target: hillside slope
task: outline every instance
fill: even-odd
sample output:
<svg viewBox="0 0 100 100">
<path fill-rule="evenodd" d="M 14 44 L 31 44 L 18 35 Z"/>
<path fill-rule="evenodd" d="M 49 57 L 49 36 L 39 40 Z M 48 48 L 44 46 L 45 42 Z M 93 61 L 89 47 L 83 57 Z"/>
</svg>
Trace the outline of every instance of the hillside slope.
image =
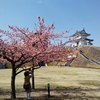
<svg viewBox="0 0 100 100">
<path fill-rule="evenodd" d="M 83 57 L 82 57 L 80 53 L 78 53 L 77 57 L 74 59 L 71 65 L 71 66 L 78 67 L 85 67 L 96 68 L 100 68 L 100 65 L 99 65 L 88 60 Z M 100 47 L 92 46 L 83 46 L 81 49 L 84 54 L 88 57 L 98 61 L 99 63 L 100 59 Z"/>
</svg>

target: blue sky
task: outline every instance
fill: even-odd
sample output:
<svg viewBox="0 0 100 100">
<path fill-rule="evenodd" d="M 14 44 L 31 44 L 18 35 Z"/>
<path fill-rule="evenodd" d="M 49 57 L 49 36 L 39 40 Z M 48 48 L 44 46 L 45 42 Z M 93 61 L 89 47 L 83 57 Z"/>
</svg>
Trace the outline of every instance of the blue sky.
<svg viewBox="0 0 100 100">
<path fill-rule="evenodd" d="M 78 30 L 83 30 L 81 29 L 85 28 L 86 32 L 92 35 L 87 38 L 91 39 L 94 39 L 93 44 L 93 45 L 98 46 L 100 46 L 99 40 L 100 38 L 100 0 L 0 0 L 0 29 L 8 30 L 8 25 L 22 27 L 27 28 L 27 27 L 31 30 L 35 28 L 34 22 L 35 23 L 37 23 L 37 17 L 39 16 L 45 19 L 46 26 L 51 24 L 54 23 L 55 27 L 55 32 L 57 33 L 61 33 L 61 32 L 66 30 L 70 30 L 70 32 L 66 35 L 69 36 L 75 33 L 77 29 Z"/>
</svg>

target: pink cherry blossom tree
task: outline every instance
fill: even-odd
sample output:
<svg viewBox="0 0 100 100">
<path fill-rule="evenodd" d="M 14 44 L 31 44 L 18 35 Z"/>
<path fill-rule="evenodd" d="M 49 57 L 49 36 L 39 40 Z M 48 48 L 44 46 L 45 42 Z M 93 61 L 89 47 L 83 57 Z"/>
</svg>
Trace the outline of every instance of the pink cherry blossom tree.
<svg viewBox="0 0 100 100">
<path fill-rule="evenodd" d="M 33 67 L 33 82 L 34 80 L 34 69 L 40 68 L 40 66 L 35 66 L 35 65 L 42 60 L 46 62 L 49 61 L 61 60 L 65 60 L 68 58 L 65 56 L 67 52 L 66 44 L 68 41 L 64 43 L 60 42 L 55 43 L 57 44 L 52 43 L 53 40 L 56 41 L 56 38 L 62 38 L 64 33 L 59 34 L 55 33 L 54 32 L 54 24 L 50 25 L 51 26 L 46 26 L 43 18 L 38 17 L 38 25 L 35 30 L 31 31 L 30 32 L 28 28 L 20 28 L 12 26 L 9 26 L 10 31 L 7 31 L 0 29 L 0 59 L 2 62 L 6 62 L 10 63 L 12 67 L 11 82 L 11 98 L 16 98 L 15 86 L 15 82 L 16 76 L 17 75 L 28 68 L 24 69 L 23 65 L 24 65 L 29 62 L 32 62 L 33 64 L 32 69 Z M 21 68 L 23 69 L 20 69 Z M 34 87 L 34 84 L 33 85 Z"/>
</svg>

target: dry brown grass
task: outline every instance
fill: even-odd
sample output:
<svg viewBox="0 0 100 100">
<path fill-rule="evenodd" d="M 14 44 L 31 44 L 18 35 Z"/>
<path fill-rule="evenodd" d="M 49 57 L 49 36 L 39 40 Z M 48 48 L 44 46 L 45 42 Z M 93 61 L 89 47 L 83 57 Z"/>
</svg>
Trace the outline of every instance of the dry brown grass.
<svg viewBox="0 0 100 100">
<path fill-rule="evenodd" d="M 78 54 L 77 58 L 72 62 L 72 66 L 78 67 L 82 67 L 95 68 L 100 68 L 100 65 L 94 63 L 88 60 L 87 60 L 79 54 Z M 85 55 L 96 60 L 100 61 L 100 47 L 92 46 L 82 46 L 81 49 Z"/>
<path fill-rule="evenodd" d="M 54 66 L 50 67 L 43 67 L 37 70 L 35 70 L 35 86 L 36 90 L 33 90 L 32 94 L 33 98 L 35 96 L 42 96 L 46 94 L 47 94 L 47 84 L 50 83 L 51 88 L 51 92 L 52 96 L 59 96 L 65 95 L 66 98 L 80 96 L 82 98 L 85 93 L 85 96 L 100 97 L 100 94 L 98 92 L 100 88 L 100 69 L 94 69 L 84 68 L 66 67 L 57 67 Z M 1 70 L 0 71 L 0 98 L 10 98 L 10 83 L 11 73 L 11 69 L 3 69 Z M 22 90 L 23 81 L 23 77 L 24 79 L 23 72 L 16 77 L 16 87 L 17 97 L 24 98 L 25 98 L 25 94 L 23 88 Z M 2 97 L 3 93 L 6 96 Z M 65 100 L 63 99 L 57 99 L 60 100 Z M 41 99 L 36 99 L 39 100 L 43 100 Z M 79 99 L 74 99 L 77 100 L 81 100 Z M 52 99 L 50 100 L 54 100 L 56 99 Z M 100 99 L 95 99 L 98 100 Z M 44 100 L 46 100 L 45 98 Z M 66 96 L 67 94 L 67 97 Z"/>
</svg>

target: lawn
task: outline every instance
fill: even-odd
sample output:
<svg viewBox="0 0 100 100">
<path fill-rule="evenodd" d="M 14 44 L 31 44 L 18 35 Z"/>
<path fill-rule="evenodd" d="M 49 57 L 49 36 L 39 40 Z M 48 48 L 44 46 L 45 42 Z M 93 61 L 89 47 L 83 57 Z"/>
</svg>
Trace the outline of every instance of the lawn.
<svg viewBox="0 0 100 100">
<path fill-rule="evenodd" d="M 35 70 L 35 91 L 34 89 L 32 93 L 33 95 L 31 96 L 41 96 L 45 94 L 46 95 L 47 86 L 48 82 L 50 84 L 51 94 L 52 96 L 56 95 L 57 96 L 59 95 L 64 96 L 64 94 L 67 99 L 69 95 L 70 98 L 74 96 L 75 99 L 76 95 L 78 96 L 76 97 L 83 97 L 84 94 L 86 97 L 96 98 L 96 100 L 99 100 L 100 94 L 100 69 L 81 68 L 69 67 L 60 67 L 50 66 L 48 67 L 42 67 L 39 69 Z M 6 98 L 5 100 L 8 100 L 10 97 L 10 93 L 11 75 L 11 69 L 0 69 L 0 100 Z M 23 72 L 18 75 L 17 74 L 16 81 L 16 96 L 22 98 L 24 98 L 25 94 L 23 89 L 22 87 L 24 79 L 24 77 Z M 62 99 L 60 100 L 64 100 L 66 99 Z M 41 100 L 43 99 L 38 99 Z M 20 96 L 19 94 L 20 92 Z M 53 98 L 52 100 L 54 100 Z M 3 96 L 4 95 L 6 96 Z M 67 97 L 66 96 L 67 94 Z"/>
</svg>

